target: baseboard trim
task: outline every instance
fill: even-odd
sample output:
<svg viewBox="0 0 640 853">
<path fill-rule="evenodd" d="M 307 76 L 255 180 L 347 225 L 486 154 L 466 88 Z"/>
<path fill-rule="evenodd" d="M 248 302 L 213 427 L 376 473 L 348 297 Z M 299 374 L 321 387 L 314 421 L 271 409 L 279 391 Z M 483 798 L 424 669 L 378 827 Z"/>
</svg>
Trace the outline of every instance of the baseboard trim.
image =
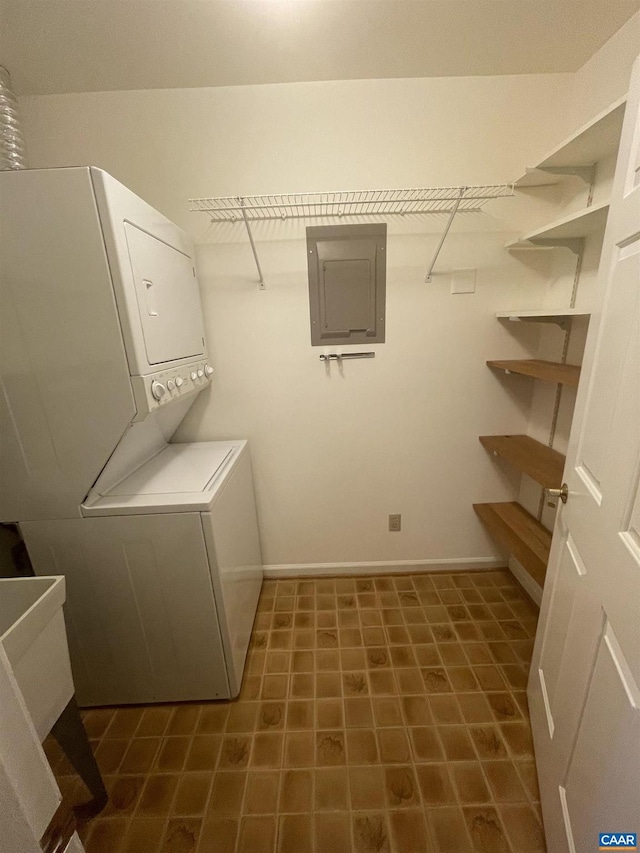
<svg viewBox="0 0 640 853">
<path fill-rule="evenodd" d="M 361 575 L 381 575 L 429 572 L 455 572 L 506 568 L 505 561 L 491 558 L 459 558 L 457 559 L 390 561 L 305 564 L 281 564 L 265 565 L 263 569 L 265 578 L 276 578 L 342 575 L 350 576 Z"/>
<path fill-rule="evenodd" d="M 513 556 L 510 557 L 508 566 L 514 576 L 520 584 L 537 605 L 539 609 L 541 605 L 543 590 L 517 560 Z"/>
</svg>

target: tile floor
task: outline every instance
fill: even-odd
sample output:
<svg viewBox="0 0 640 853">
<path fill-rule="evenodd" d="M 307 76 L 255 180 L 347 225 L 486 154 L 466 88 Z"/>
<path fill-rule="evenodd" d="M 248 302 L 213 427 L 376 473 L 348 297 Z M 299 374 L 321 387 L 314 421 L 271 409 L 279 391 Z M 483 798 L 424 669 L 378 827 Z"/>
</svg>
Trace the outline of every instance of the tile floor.
<svg viewBox="0 0 640 853">
<path fill-rule="evenodd" d="M 467 853 L 532 853 L 545 850 L 525 690 L 538 612 L 507 570 L 478 573 L 264 582 L 241 695 L 236 702 L 89 710 L 83 717 L 112 799 L 104 812 L 81 830 L 87 853 L 368 853 Z M 45 744 L 64 793 L 80 801 L 87 794 L 53 744 Z"/>
</svg>

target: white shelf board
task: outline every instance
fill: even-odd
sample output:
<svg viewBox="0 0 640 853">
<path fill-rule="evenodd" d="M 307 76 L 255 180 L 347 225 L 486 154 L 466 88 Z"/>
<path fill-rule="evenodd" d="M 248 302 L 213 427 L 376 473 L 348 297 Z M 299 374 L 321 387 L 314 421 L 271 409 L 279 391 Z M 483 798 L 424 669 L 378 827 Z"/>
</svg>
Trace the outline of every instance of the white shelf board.
<svg viewBox="0 0 640 853">
<path fill-rule="evenodd" d="M 518 178 L 514 183 L 515 188 L 521 188 L 547 186 L 559 184 L 564 177 L 560 175 L 547 173 L 536 168 L 527 168 L 524 175 Z"/>
<path fill-rule="evenodd" d="M 587 165 L 595 163 L 615 153 L 619 144 L 627 97 L 624 96 L 583 126 L 574 134 L 550 152 L 537 166 L 542 167 L 557 167 Z"/>
<path fill-rule="evenodd" d="M 608 202 L 591 206 L 570 214 L 547 225 L 526 234 L 517 240 L 506 244 L 507 249 L 516 249 L 547 248 L 549 244 L 555 241 L 560 241 L 580 239 L 605 228 L 609 206 Z M 548 241 L 539 246 L 537 240 Z"/>
<path fill-rule="evenodd" d="M 564 176 L 543 171 L 545 168 L 558 169 L 591 165 L 615 153 L 619 144 L 626 103 L 626 95 L 616 101 L 552 150 L 537 164 L 531 168 L 527 168 L 526 173 L 515 181 L 515 187 L 526 187 L 545 186 L 559 183 Z"/>
<path fill-rule="evenodd" d="M 547 309 L 523 310 L 496 312 L 496 317 L 500 319 L 526 320 L 528 319 L 539 320 L 543 320 L 547 318 L 563 318 L 577 316 L 590 316 L 590 312 L 574 308 L 559 308 L 555 309 Z"/>
</svg>

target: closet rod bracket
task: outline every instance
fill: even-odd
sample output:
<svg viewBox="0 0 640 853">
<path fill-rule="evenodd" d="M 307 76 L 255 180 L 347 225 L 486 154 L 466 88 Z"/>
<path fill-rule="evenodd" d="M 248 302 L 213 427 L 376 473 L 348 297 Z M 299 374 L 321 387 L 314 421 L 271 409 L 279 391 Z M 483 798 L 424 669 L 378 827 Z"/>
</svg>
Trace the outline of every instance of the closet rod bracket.
<svg viewBox="0 0 640 853">
<path fill-rule="evenodd" d="M 254 240 L 249 220 L 247 215 L 244 198 L 239 197 L 238 200 L 252 251 L 257 269 L 259 280 L 259 289 L 264 290 L 266 286 Z"/>
<path fill-rule="evenodd" d="M 432 275 L 435 264 L 442 248 L 459 207 L 464 197 L 467 187 L 464 186 L 460 188 L 459 196 L 450 212 L 448 220 L 427 272 L 425 279 L 426 284 L 432 282 Z"/>
</svg>

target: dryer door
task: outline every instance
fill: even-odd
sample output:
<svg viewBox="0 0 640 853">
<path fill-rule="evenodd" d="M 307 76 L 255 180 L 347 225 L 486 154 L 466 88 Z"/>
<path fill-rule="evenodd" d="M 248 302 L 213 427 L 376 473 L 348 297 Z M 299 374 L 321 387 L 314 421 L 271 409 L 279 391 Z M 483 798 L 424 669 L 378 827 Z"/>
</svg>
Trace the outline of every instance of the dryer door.
<svg viewBox="0 0 640 853">
<path fill-rule="evenodd" d="M 146 352 L 149 364 L 156 365 L 182 358 L 196 358 L 203 355 L 205 350 L 201 303 L 193 259 L 128 222 L 124 225 Z"/>
</svg>

